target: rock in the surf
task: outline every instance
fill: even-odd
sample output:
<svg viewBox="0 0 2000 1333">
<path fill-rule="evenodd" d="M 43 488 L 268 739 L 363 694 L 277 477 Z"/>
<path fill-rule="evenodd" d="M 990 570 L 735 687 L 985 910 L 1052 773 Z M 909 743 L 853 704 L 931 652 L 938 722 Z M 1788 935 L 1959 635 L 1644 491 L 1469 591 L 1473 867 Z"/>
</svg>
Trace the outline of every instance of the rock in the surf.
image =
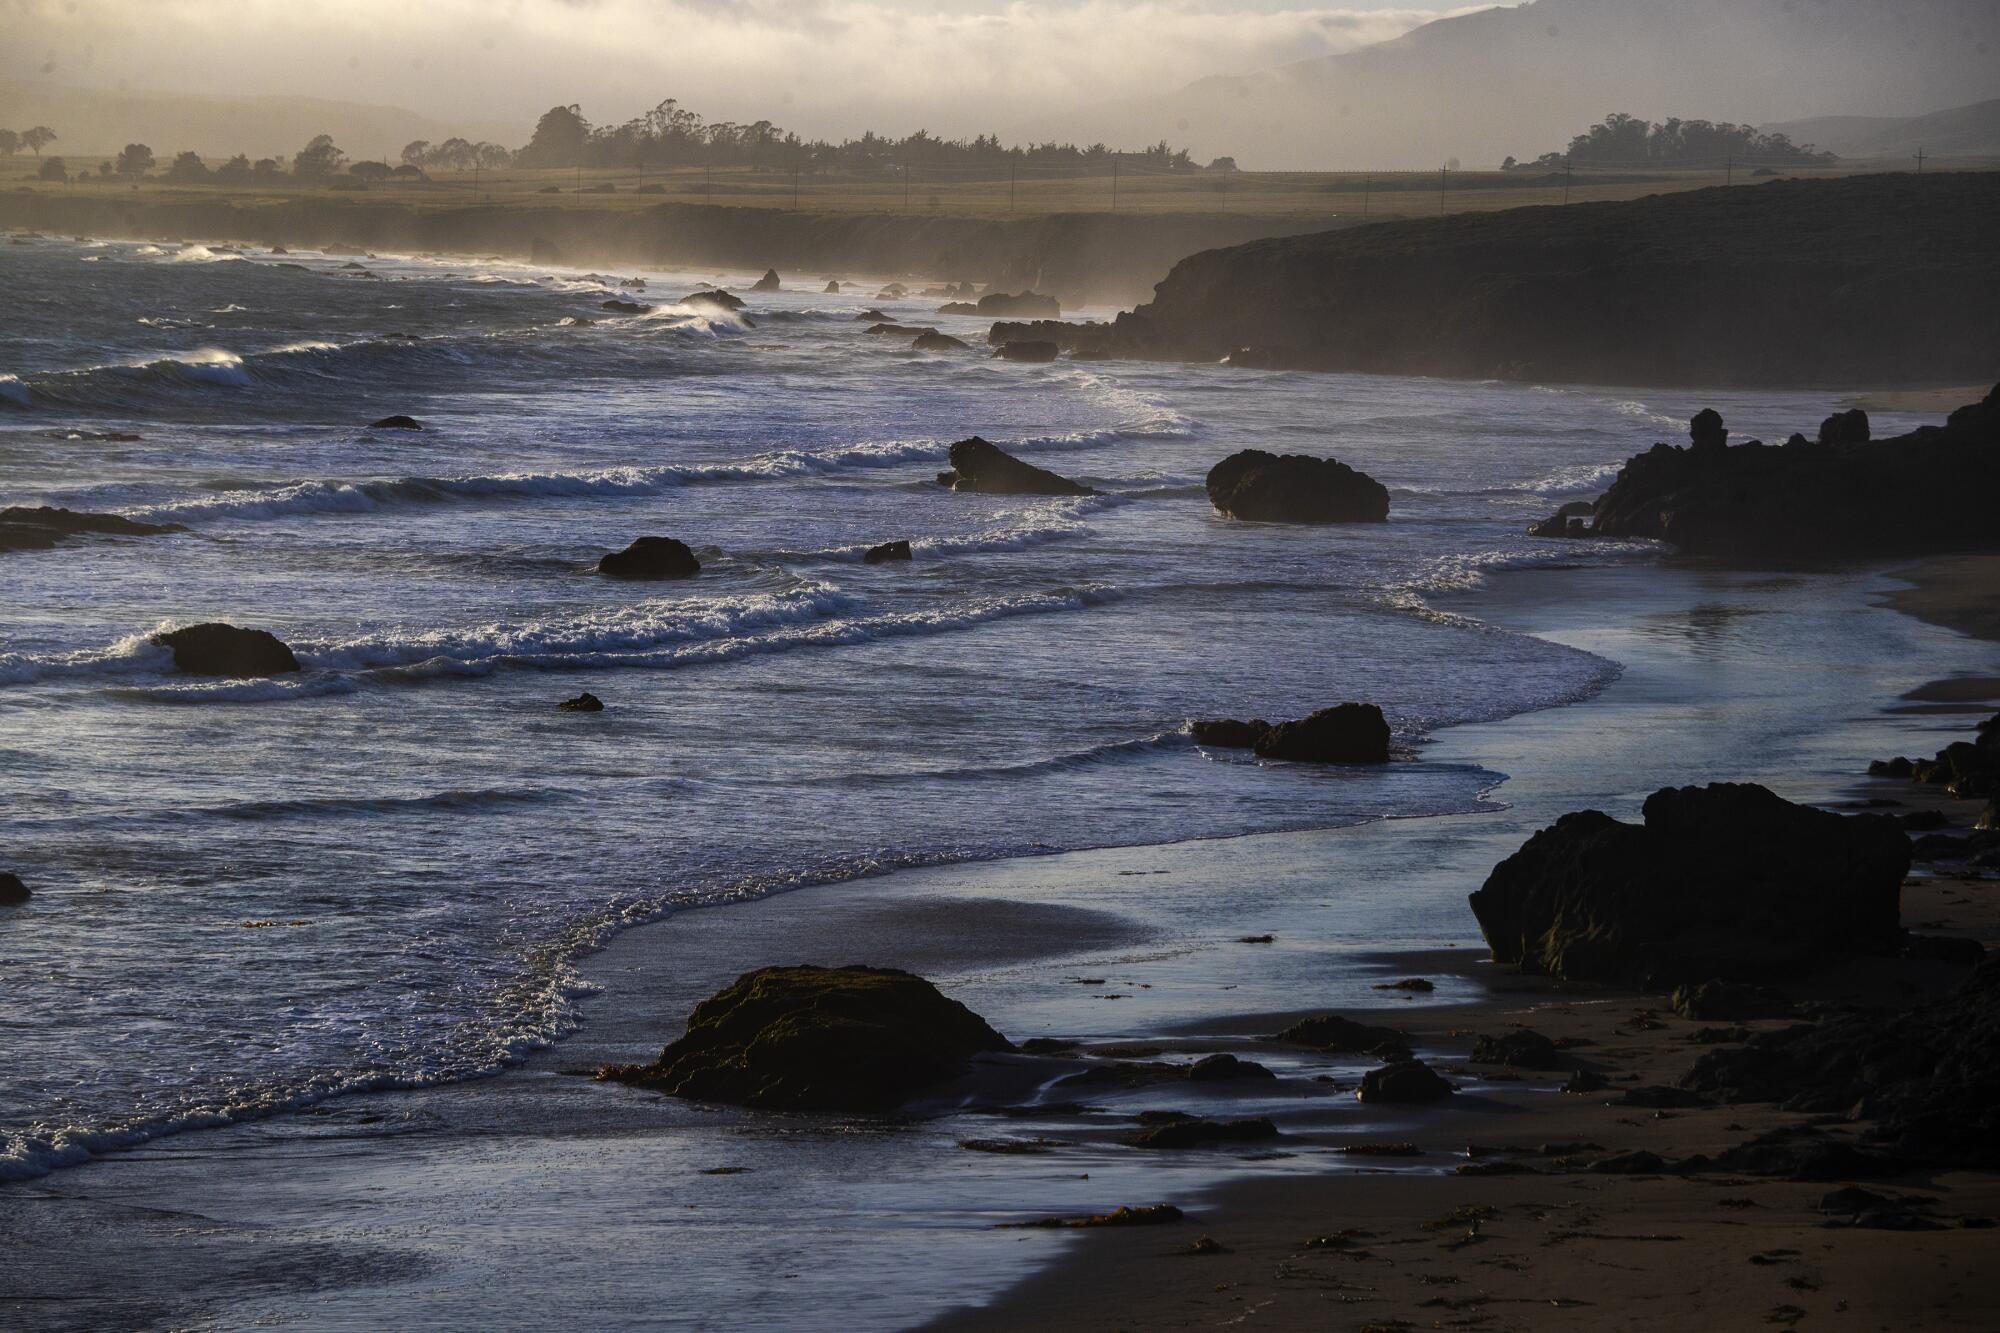
<svg viewBox="0 0 2000 1333">
<path fill-rule="evenodd" d="M 1349 702 L 1314 712 L 1304 719 L 1279 723 L 1271 727 L 1254 742 L 1254 752 L 1262 758 L 1311 763 L 1383 763 L 1389 758 L 1390 730 L 1379 706 Z"/>
<path fill-rule="evenodd" d="M 645 303 L 613 298 L 600 302 L 600 308 L 617 313 L 630 314 L 641 314 L 650 311 L 651 307 Z"/>
<path fill-rule="evenodd" d="M 49 549 L 72 536 L 84 534 L 131 535 L 154 535 L 186 531 L 183 525 L 145 523 L 114 514 L 85 512 L 50 506 L 13 506 L 0 510 L 0 552 Z"/>
<path fill-rule="evenodd" d="M 767 269 L 766 273 L 751 287 L 752 292 L 763 293 L 769 293 L 781 291 L 781 279 L 775 269 Z"/>
<path fill-rule="evenodd" d="M 1328 1013 L 1312 1016 L 1295 1023 L 1276 1034 L 1270 1040 L 1309 1047 L 1328 1053 L 1372 1053 L 1385 1058 L 1407 1056 L 1410 1044 L 1406 1035 L 1397 1029 L 1358 1022 L 1340 1015 Z"/>
<path fill-rule="evenodd" d="M 631 579 L 675 579 L 691 577 L 700 572 L 700 562 L 686 544 L 674 538 L 646 536 L 635 540 L 624 550 L 603 555 L 597 566 L 597 572 L 611 577 Z"/>
<path fill-rule="evenodd" d="M 410 416 L 402 414 L 394 414 L 370 423 L 369 429 L 391 429 L 421 431 L 423 427 L 421 422 Z"/>
<path fill-rule="evenodd" d="M 1054 362 L 1061 351 L 1054 341 L 1017 341 L 1002 344 L 992 356 L 997 359 L 1019 362 L 1036 363 Z"/>
<path fill-rule="evenodd" d="M 1214 466 L 1206 476 L 1206 489 L 1215 508 L 1227 516 L 1246 520 L 1299 523 L 1385 522 L 1389 508 L 1388 489 L 1367 475 L 1336 460 L 1302 455 L 1276 455 L 1252 448 L 1235 453 Z"/>
<path fill-rule="evenodd" d="M 1097 494 L 1092 489 L 1017 459 L 980 437 L 974 437 L 953 444 L 948 458 L 953 468 L 937 477 L 940 483 L 958 491 L 1005 495 L 1087 496 Z"/>
<path fill-rule="evenodd" d="M 1818 428 L 1817 441 L 1823 445 L 1852 445 L 1869 443 L 1871 436 L 1871 427 L 1867 412 L 1859 407 L 1842 412 L 1838 412 L 1824 419 Z"/>
<path fill-rule="evenodd" d="M 1261 719 L 1244 721 L 1233 719 L 1202 719 L 1190 722 L 1190 728 L 1193 738 L 1198 744 L 1218 748 L 1234 748 L 1249 749 L 1255 747 L 1272 728 L 1272 724 Z"/>
<path fill-rule="evenodd" d="M 1029 291 L 1016 294 L 993 292 L 979 298 L 975 306 L 975 313 L 992 317 L 1049 318 L 1059 318 L 1061 314 L 1060 304 L 1055 298 Z"/>
<path fill-rule="evenodd" d="M 1277 1076 L 1267 1067 L 1252 1061 L 1247 1061 L 1228 1053 L 1217 1053 L 1198 1060 L 1186 1071 L 1187 1080 L 1195 1082 L 1220 1082 L 1244 1080 L 1272 1080 Z"/>
<path fill-rule="evenodd" d="M 927 329 L 916 337 L 912 344 L 912 349 L 920 351 L 971 351 L 970 345 L 962 340 L 937 331 Z"/>
<path fill-rule="evenodd" d="M 896 561 L 910 561 L 913 557 L 910 542 L 904 538 L 869 547 L 864 553 L 864 563 L 874 564 Z"/>
<path fill-rule="evenodd" d="M 556 706 L 561 711 L 584 712 L 600 712 L 605 710 L 605 703 L 591 692 L 585 691 L 574 697 L 560 702 Z"/>
<path fill-rule="evenodd" d="M 839 294 L 841 291 L 841 285 L 839 281 L 835 280 L 829 280 L 823 290 L 824 294 Z"/>
<path fill-rule="evenodd" d="M 1890 954 L 1900 947 L 1899 890 L 1910 863 L 1910 843 L 1895 818 L 1883 815 L 1844 816 L 1793 804 L 1754 784 L 1714 784 L 1657 790 L 1643 805 L 1644 824 L 1626 824 L 1594 810 L 1571 813 L 1536 834 L 1495 869 L 1469 902 L 1497 962 L 1564 979 L 1659 987 L 1710 980 L 1757 981 L 1833 954 Z"/>
<path fill-rule="evenodd" d="M 10 872 L 0 872 L 0 907 L 11 907 L 25 905 L 33 895 L 24 882 L 16 875 Z"/>
<path fill-rule="evenodd" d="M 177 670 L 190 674 L 234 678 L 263 677 L 298 672 L 303 669 L 289 646 L 268 631 L 242 628 L 225 623 L 208 622 L 154 635 L 150 642 L 171 650 Z"/>
<path fill-rule="evenodd" d="M 690 307 L 718 309 L 731 313 L 742 310 L 748 303 L 720 288 L 693 292 L 681 298 L 679 304 Z"/>
<path fill-rule="evenodd" d="M 695 1007 L 686 1033 L 649 1064 L 604 1067 L 597 1077 L 658 1089 L 675 1096 L 779 1110 L 887 1111 L 926 1089 L 961 1075 L 976 1054 L 1012 1051 L 1012 1044 L 964 1005 L 943 995 L 928 980 L 900 970 L 860 966 L 790 966 L 753 970 Z"/>
<path fill-rule="evenodd" d="M 1411 1059 L 1396 1061 L 1364 1074 L 1356 1093 L 1357 1099 L 1367 1103 L 1418 1104 L 1441 1100 L 1454 1094 L 1455 1087 L 1420 1060 Z"/>
</svg>

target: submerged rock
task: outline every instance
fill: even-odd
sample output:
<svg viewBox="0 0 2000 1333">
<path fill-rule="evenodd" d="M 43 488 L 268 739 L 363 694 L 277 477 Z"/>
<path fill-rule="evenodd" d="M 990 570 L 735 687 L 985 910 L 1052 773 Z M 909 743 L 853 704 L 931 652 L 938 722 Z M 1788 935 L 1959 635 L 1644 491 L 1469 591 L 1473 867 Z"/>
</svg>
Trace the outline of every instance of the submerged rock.
<svg viewBox="0 0 2000 1333">
<path fill-rule="evenodd" d="M 1334 1014 L 1323 1014 L 1304 1019 L 1279 1032 L 1270 1040 L 1309 1047 L 1328 1053 L 1348 1054 L 1359 1053 L 1384 1054 L 1394 1051 L 1407 1056 L 1410 1046 L 1405 1034 L 1393 1028 L 1362 1023 Z"/>
<path fill-rule="evenodd" d="M 1314 712 L 1305 719 L 1283 722 L 1271 727 L 1253 743 L 1258 757 L 1297 762 L 1326 763 L 1383 763 L 1389 758 L 1390 729 L 1380 709 L 1374 705 L 1348 702 Z"/>
<path fill-rule="evenodd" d="M 1056 361 L 1060 350 L 1057 344 L 1051 341 L 1018 341 L 1002 344 L 993 355 L 997 359 L 1020 362 L 1039 363 Z"/>
<path fill-rule="evenodd" d="M 267 631 L 243 628 L 212 621 L 154 635 L 150 642 L 171 650 L 178 670 L 190 674 L 239 678 L 260 677 L 299 672 L 303 668 L 287 645 Z"/>
<path fill-rule="evenodd" d="M 781 290 L 781 280 L 775 269 L 767 269 L 766 273 L 751 287 L 752 292 L 764 293 L 777 292 Z"/>
<path fill-rule="evenodd" d="M 421 431 L 423 427 L 421 422 L 410 416 L 402 414 L 394 414 L 370 423 L 369 429 L 392 429 Z"/>
<path fill-rule="evenodd" d="M 676 1096 L 779 1110 L 887 1111 L 929 1087 L 959 1076 L 975 1054 L 1012 1050 L 1009 1042 L 963 1005 L 942 995 L 926 980 L 901 970 L 860 966 L 767 967 L 746 974 L 693 1009 L 685 1036 L 666 1047 L 651 1064 L 604 1067 L 598 1078 L 655 1088 Z"/>
<path fill-rule="evenodd" d="M 1005 495 L 1089 496 L 1097 493 L 1092 489 L 1017 459 L 978 436 L 953 444 L 949 456 L 952 470 L 938 475 L 940 483 L 958 491 Z"/>
<path fill-rule="evenodd" d="M 1500 863 L 1469 901 L 1497 962 L 1560 978 L 1648 986 L 1707 980 L 1756 980 L 1833 953 L 1890 953 L 1900 946 L 1899 889 L 1910 862 L 1909 842 L 1894 818 L 1880 815 L 1843 816 L 1793 804 L 1754 784 L 1661 789 L 1645 801 L 1643 825 L 1625 824 L 1595 810 L 1567 814 Z"/>
<path fill-rule="evenodd" d="M 699 573 L 701 564 L 686 544 L 674 538 L 648 536 L 636 539 L 624 550 L 604 555 L 598 563 L 597 572 L 607 576 L 632 579 L 674 579 L 691 577 Z"/>
<path fill-rule="evenodd" d="M 1410 1059 L 1397 1061 L 1365 1073 L 1355 1095 L 1359 1101 L 1371 1103 L 1425 1103 L 1441 1100 L 1454 1094 L 1456 1089 L 1421 1060 Z"/>
<path fill-rule="evenodd" d="M 558 710 L 580 712 L 602 712 L 605 707 L 604 702 L 592 693 L 586 691 L 573 698 L 560 702 L 557 706 Z"/>
<path fill-rule="evenodd" d="M 11 907 L 24 905 L 31 899 L 32 893 L 18 876 L 10 872 L 0 872 L 0 907 Z"/>
<path fill-rule="evenodd" d="M 895 561 L 910 561 L 913 557 L 910 542 L 904 538 L 869 547 L 864 554 L 865 563 L 874 564 Z"/>
<path fill-rule="evenodd" d="M 1300 523 L 1385 522 L 1389 509 L 1388 489 L 1368 476 L 1334 459 L 1295 455 L 1277 455 L 1253 449 L 1236 452 L 1213 467 L 1206 476 L 1206 487 L 1213 506 L 1225 515 L 1245 520 Z"/>
<path fill-rule="evenodd" d="M 1279 1133 L 1274 1123 L 1266 1118 L 1225 1121 L 1191 1119 L 1174 1121 L 1138 1131 L 1124 1139 L 1130 1147 L 1158 1150 L 1176 1150 L 1222 1143 L 1262 1141 L 1278 1137 Z"/>
<path fill-rule="evenodd" d="M 0 510 L 0 552 L 49 549 L 72 536 L 84 534 L 131 535 L 155 535 L 187 531 L 183 525 L 145 523 L 114 514 L 85 512 L 50 506 L 29 507 L 13 506 Z"/>
</svg>

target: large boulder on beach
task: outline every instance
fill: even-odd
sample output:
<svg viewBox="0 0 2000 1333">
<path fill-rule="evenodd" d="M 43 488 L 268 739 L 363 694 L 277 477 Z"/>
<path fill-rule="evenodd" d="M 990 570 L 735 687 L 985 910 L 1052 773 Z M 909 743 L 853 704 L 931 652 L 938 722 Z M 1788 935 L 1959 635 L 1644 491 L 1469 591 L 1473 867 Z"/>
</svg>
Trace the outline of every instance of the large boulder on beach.
<svg viewBox="0 0 2000 1333">
<path fill-rule="evenodd" d="M 649 1064 L 604 1067 L 597 1077 L 658 1089 L 676 1096 L 777 1110 L 888 1111 L 931 1086 L 956 1078 L 979 1053 L 1012 1051 L 1012 1044 L 965 1006 L 943 995 L 925 979 L 900 970 L 862 966 L 767 967 L 746 974 L 693 1009 L 686 1033 Z"/>
<path fill-rule="evenodd" d="M 1880 815 L 1843 816 L 1791 803 L 1754 784 L 1714 784 L 1657 790 L 1643 805 L 1644 824 L 1628 824 L 1591 809 L 1565 815 L 1497 866 L 1469 902 L 1497 962 L 1569 980 L 1588 980 L 1655 988 L 1709 980 L 1756 981 L 1834 954 L 1891 953 L 1900 947 L 1899 890 L 1910 863 L 1910 845 L 1896 819 Z"/>
<path fill-rule="evenodd" d="M 1235 453 L 1214 466 L 1206 476 L 1206 487 L 1213 506 L 1227 516 L 1247 520 L 1300 523 L 1385 522 L 1389 507 L 1388 489 L 1368 476 L 1334 459 L 1297 455 L 1276 455 L 1252 448 Z"/>
<path fill-rule="evenodd" d="M 691 577 L 699 573 L 701 565 L 689 547 L 679 540 L 666 537 L 647 536 L 636 539 L 624 550 L 603 555 L 597 566 L 597 572 L 611 577 L 631 579 L 674 579 Z"/>
<path fill-rule="evenodd" d="M 751 287 L 752 292 L 763 293 L 773 293 L 781 290 L 781 279 L 775 269 L 767 269 L 766 273 Z"/>
<path fill-rule="evenodd" d="M 940 474 L 938 481 L 956 491 L 1006 495 L 1087 496 L 1097 494 L 1092 489 L 1017 459 L 978 436 L 951 445 L 949 459 L 952 470 Z"/>
<path fill-rule="evenodd" d="M 25 905 L 32 897 L 31 891 L 18 876 L 10 872 L 0 872 L 0 907 L 11 907 Z"/>
<path fill-rule="evenodd" d="M 1055 298 L 1029 291 L 1016 294 L 991 292 L 979 298 L 975 307 L 975 313 L 992 317 L 1013 317 L 1030 319 L 1059 318 L 1061 314 L 1060 304 Z"/>
<path fill-rule="evenodd" d="M 207 622 L 153 635 L 151 643 L 170 649 L 177 669 L 187 674 L 240 678 L 262 677 L 299 672 L 302 668 L 289 646 L 265 630 L 243 628 L 224 623 Z"/>
<path fill-rule="evenodd" d="M 1316 711 L 1304 719 L 1279 723 L 1254 740 L 1253 749 L 1259 757 L 1287 761 L 1321 763 L 1385 763 L 1389 755 L 1390 730 L 1379 706 L 1349 702 Z"/>
<path fill-rule="evenodd" d="M 1364 1074 L 1356 1093 L 1357 1099 L 1366 1103 L 1417 1104 L 1439 1101 L 1454 1094 L 1455 1087 L 1420 1060 L 1409 1059 L 1396 1061 Z"/>
<path fill-rule="evenodd" d="M 78 511 L 49 506 L 11 506 L 0 510 L 0 551 L 49 549 L 72 536 L 84 534 L 131 535 L 153 535 L 186 531 L 182 525 L 146 523 L 115 514 Z"/>
</svg>

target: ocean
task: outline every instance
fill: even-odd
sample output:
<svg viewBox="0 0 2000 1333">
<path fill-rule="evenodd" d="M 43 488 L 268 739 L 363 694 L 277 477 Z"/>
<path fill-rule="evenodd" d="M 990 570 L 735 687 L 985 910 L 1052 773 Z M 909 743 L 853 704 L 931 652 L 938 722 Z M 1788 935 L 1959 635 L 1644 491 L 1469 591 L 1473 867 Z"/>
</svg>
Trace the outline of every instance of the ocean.
<svg viewBox="0 0 2000 1333">
<path fill-rule="evenodd" d="M 46 240 L 0 246 L 0 504 L 56 504 L 187 525 L 178 536 L 78 539 L 49 551 L 0 555 L 0 862 L 36 891 L 30 908 L 0 914 L 0 1180 L 29 1178 L 170 1133 L 319 1105 L 341 1095 L 491 1075 L 572 1032 L 589 985 L 579 963 L 623 928 L 683 909 L 916 867 L 1471 812 L 1507 774 L 1488 763 L 1430 757 L 1439 731 L 1589 700 L 1619 675 L 1611 658 L 1433 605 L 1511 567 L 1655 562 L 1653 546 L 1536 541 L 1525 525 L 1607 484 L 1621 461 L 1716 406 L 1740 439 L 1808 429 L 1833 406 L 1817 395 L 1771 391 L 1649 392 L 1127 363 L 1003 364 L 974 352 L 916 353 L 855 319 L 866 308 L 982 342 L 982 321 L 929 314 L 941 299 L 876 300 L 874 281 L 824 295 L 825 274 L 787 275 L 790 291 L 749 295 L 751 275 L 633 270 L 596 274 L 459 258 L 287 255 L 190 245 Z M 1388 524 L 1296 529 L 1221 519 L 1201 489 L 1207 468 L 1244 447 L 1337 456 L 1391 488 Z M 1199 749 L 1186 729 L 1197 716 L 1288 718 L 1352 698 L 1383 706 L 1400 750 L 1383 768 L 1310 770 Z M 275 680 L 215 681 L 178 675 L 153 633 L 209 619 L 272 630 L 296 649 L 305 671 Z M 1084 499 L 981 498 L 935 485 L 951 442 L 974 434 L 1104 492 Z M 687 582 L 639 585 L 594 576 L 596 558 L 649 533 L 686 540 L 704 566 Z M 747 296 L 740 317 L 675 304 L 704 280 Z M 908 538 L 912 563 L 866 565 L 866 546 Z M 557 712 L 580 689 L 603 697 L 603 714 Z M 390 412 L 421 418 L 423 432 L 367 429 Z M 650 303 L 644 315 L 606 312 L 610 298 Z"/>
</svg>

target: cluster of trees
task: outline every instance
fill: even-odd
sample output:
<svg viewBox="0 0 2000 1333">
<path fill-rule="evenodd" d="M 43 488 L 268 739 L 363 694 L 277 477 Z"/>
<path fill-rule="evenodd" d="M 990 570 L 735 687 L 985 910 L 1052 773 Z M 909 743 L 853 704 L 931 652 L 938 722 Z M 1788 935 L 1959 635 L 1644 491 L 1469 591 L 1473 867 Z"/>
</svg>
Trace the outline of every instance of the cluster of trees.
<svg viewBox="0 0 2000 1333">
<path fill-rule="evenodd" d="M 943 139 L 921 130 L 897 140 L 870 132 L 843 141 L 807 140 L 768 121 L 711 123 L 669 98 L 645 114 L 615 126 L 592 126 L 576 104 L 552 108 L 540 118 L 531 141 L 513 156 L 514 164 L 524 167 L 614 167 L 637 168 L 706 165 L 744 165 L 809 171 L 888 172 L 911 166 L 930 169 L 1109 165 L 1114 156 L 1170 171 L 1200 170 L 1187 151 L 1161 141 L 1136 153 L 1117 153 L 1100 142 L 1086 147 L 1054 143 L 1004 147 L 995 135 L 982 135 L 969 139 Z"/>
<path fill-rule="evenodd" d="M 223 184 L 272 183 L 283 179 L 333 181 L 343 175 L 361 184 L 393 177 L 424 179 L 421 168 L 407 164 L 394 167 L 379 161 L 351 162 L 328 134 L 316 136 L 288 162 L 270 156 L 253 161 L 241 153 L 211 168 L 197 152 L 179 152 L 160 174 L 159 179 L 174 184 Z M 142 143 L 130 143 L 113 159 L 99 162 L 98 176 L 136 182 L 159 165 L 152 148 Z M 61 182 L 69 179 L 62 157 L 44 159 L 37 174 L 41 179 Z M 74 179 L 81 181 L 89 178 L 81 171 Z"/>
<path fill-rule="evenodd" d="M 515 153 L 501 145 L 483 141 L 475 143 L 460 137 L 453 137 L 436 144 L 420 139 L 407 144 L 400 152 L 401 164 L 419 169 L 428 168 L 464 171 L 480 168 L 490 170 L 502 168 L 514 163 Z"/>
<path fill-rule="evenodd" d="M 0 128 L 0 156 L 12 158 L 23 146 L 40 159 L 42 148 L 59 137 L 54 131 L 45 125 L 37 125 L 23 131 Z"/>
<path fill-rule="evenodd" d="M 1796 145 L 1784 133 L 1764 134 L 1753 126 L 1674 118 L 1655 123 L 1624 113 L 1614 113 L 1573 139 L 1566 150 L 1544 154 L 1529 165 L 1544 169 L 1560 169 L 1566 164 L 1608 166 L 1719 166 L 1728 163 L 1774 166 L 1806 166 L 1833 162 L 1834 154 L 1818 151 L 1811 145 Z M 1521 165 L 1509 157 L 1502 169 Z"/>
</svg>

